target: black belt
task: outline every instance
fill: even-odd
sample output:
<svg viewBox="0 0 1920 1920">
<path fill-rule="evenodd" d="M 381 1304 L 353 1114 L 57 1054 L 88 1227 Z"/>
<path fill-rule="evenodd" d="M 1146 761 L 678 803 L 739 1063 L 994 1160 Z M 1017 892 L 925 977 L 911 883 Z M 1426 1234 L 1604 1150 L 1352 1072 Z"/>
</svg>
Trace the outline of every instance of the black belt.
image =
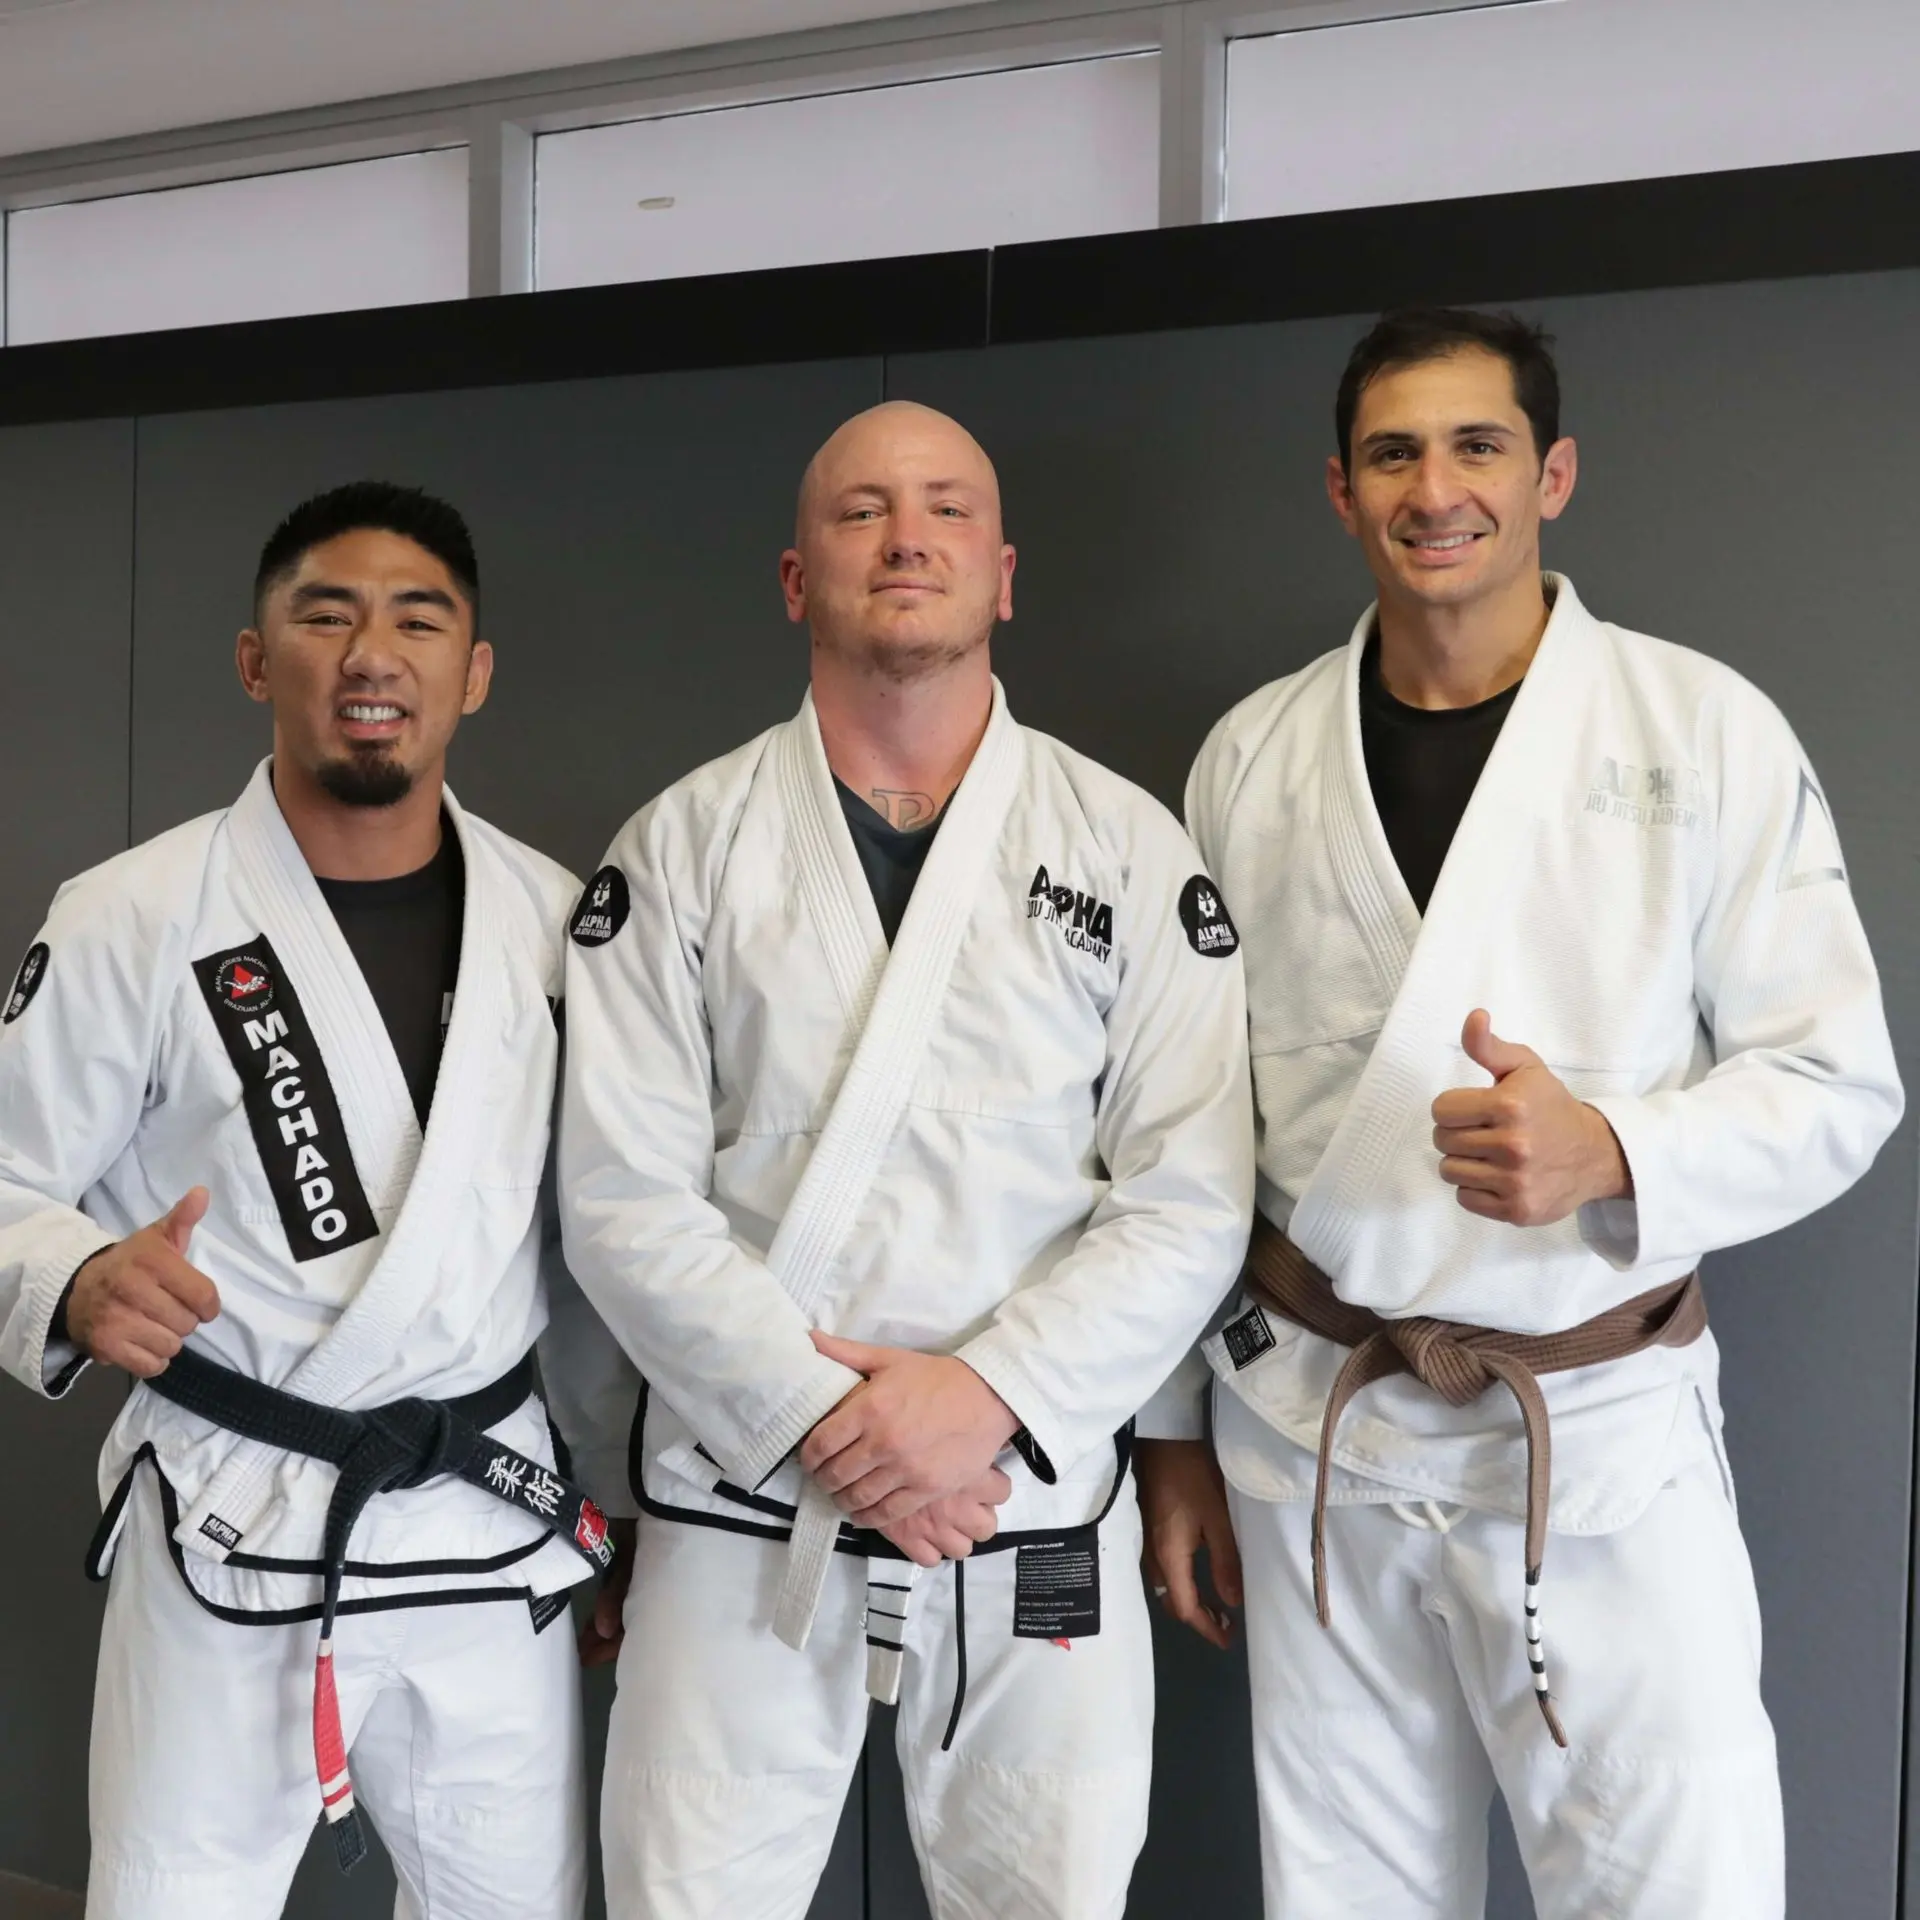
<svg viewBox="0 0 1920 1920">
<path fill-rule="evenodd" d="M 586 1494 L 560 1475 L 488 1437 L 484 1430 L 514 1412 L 535 1390 L 531 1355 L 494 1382 L 470 1395 L 443 1401 L 409 1398 L 361 1412 L 310 1402 L 183 1349 L 145 1386 L 184 1409 L 245 1438 L 331 1463 L 340 1473 L 326 1516 L 322 1553 L 324 1588 L 315 1688 L 314 1737 L 323 1804 L 343 1870 L 350 1870 L 367 1851 L 354 1802 L 332 1667 L 332 1635 L 352 1530 L 372 1496 L 453 1475 L 538 1519 L 599 1570 L 610 1566 L 613 1555 L 605 1518 Z"/>
</svg>

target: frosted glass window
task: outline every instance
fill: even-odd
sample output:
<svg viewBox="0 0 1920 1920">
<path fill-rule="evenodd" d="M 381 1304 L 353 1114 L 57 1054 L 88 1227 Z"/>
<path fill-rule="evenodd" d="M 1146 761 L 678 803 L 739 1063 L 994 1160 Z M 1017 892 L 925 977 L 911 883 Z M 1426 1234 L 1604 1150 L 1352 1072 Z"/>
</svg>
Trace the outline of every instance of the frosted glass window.
<svg viewBox="0 0 1920 1920">
<path fill-rule="evenodd" d="M 1236 40 L 1229 49 L 1228 217 L 1255 217 L 1787 163 L 1920 148 L 1920 4 L 1905 0 L 1540 0 L 1536 2 Z"/>
<path fill-rule="evenodd" d="M 1139 54 L 632 122 L 548 136 L 538 141 L 536 221 L 539 285 L 559 287 L 953 249 L 1153 226 L 1158 220 L 1159 56 Z"/>
<path fill-rule="evenodd" d="M 465 297 L 467 290 L 467 154 L 460 148 L 14 212 L 8 219 L 7 338 L 13 344 Z"/>
</svg>

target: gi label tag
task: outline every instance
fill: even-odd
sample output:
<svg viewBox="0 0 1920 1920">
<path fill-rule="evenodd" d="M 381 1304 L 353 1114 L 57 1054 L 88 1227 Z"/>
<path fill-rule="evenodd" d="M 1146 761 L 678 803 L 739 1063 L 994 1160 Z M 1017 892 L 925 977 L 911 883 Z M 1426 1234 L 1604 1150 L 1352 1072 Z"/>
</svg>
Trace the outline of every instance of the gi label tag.
<svg viewBox="0 0 1920 1920">
<path fill-rule="evenodd" d="M 1221 1337 L 1236 1370 L 1243 1370 L 1277 1344 L 1263 1310 L 1256 1304 L 1244 1314 L 1224 1327 Z"/>
<path fill-rule="evenodd" d="M 608 866 L 599 870 L 587 884 L 570 925 L 570 938 L 583 949 L 603 946 L 617 936 L 626 923 L 631 909 L 630 890 L 624 874 L 616 867 Z"/>
<path fill-rule="evenodd" d="M 1091 1527 L 1058 1540 L 1017 1547 L 1013 1632 L 1016 1637 L 1057 1640 L 1096 1636 L 1100 1630 L 1099 1549 L 1097 1535 Z"/>
<path fill-rule="evenodd" d="M 216 1515 L 209 1515 L 202 1522 L 200 1532 L 219 1546 L 230 1552 L 238 1548 L 241 1536 L 238 1530 Z"/>
<path fill-rule="evenodd" d="M 35 943 L 26 953 L 0 1015 L 0 1024 L 12 1024 L 24 1013 L 37 992 L 46 972 L 50 951 L 46 943 Z"/>
<path fill-rule="evenodd" d="M 564 1590 L 552 1594 L 539 1596 L 529 1595 L 528 1602 L 534 1632 L 537 1636 L 556 1620 L 569 1611 L 569 1594 Z"/>
</svg>

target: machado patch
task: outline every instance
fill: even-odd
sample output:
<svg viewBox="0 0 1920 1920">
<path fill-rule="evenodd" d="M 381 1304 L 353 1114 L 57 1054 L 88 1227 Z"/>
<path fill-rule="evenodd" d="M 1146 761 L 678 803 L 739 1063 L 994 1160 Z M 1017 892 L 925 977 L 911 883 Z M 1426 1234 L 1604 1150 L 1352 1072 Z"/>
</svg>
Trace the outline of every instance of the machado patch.
<svg viewBox="0 0 1920 1920">
<path fill-rule="evenodd" d="M 304 1263 L 373 1239 L 380 1232 L 355 1167 L 331 1080 L 298 996 L 263 934 L 237 949 L 196 960 L 191 965 L 240 1084 L 248 1123 L 295 1262 Z"/>
<path fill-rule="evenodd" d="M 1205 957 L 1229 957 L 1237 951 L 1240 943 L 1238 934 L 1218 890 L 1209 877 L 1201 873 L 1190 879 L 1181 890 L 1178 909 L 1189 943 L 1195 951 Z"/>
<path fill-rule="evenodd" d="M 605 945 L 618 935 L 626 923 L 631 911 L 630 891 L 624 875 L 617 867 L 607 866 L 598 871 L 588 883 L 570 924 L 570 936 L 574 943 L 584 948 L 593 948 Z"/>
<path fill-rule="evenodd" d="M 45 943 L 37 943 L 29 948 L 21 964 L 0 1014 L 0 1025 L 10 1025 L 24 1014 L 46 976 L 51 950 Z"/>
</svg>

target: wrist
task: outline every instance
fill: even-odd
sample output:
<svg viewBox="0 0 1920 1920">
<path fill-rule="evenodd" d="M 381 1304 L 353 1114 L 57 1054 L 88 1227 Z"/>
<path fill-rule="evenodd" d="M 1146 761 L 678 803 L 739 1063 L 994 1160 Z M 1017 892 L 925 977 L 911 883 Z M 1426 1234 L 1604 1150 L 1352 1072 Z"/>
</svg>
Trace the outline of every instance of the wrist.
<svg viewBox="0 0 1920 1920">
<path fill-rule="evenodd" d="M 1583 1104 L 1583 1113 L 1589 1136 L 1589 1171 L 1583 1203 L 1632 1197 L 1634 1191 L 1631 1170 L 1617 1136 L 1605 1116 L 1595 1107 Z"/>
</svg>

